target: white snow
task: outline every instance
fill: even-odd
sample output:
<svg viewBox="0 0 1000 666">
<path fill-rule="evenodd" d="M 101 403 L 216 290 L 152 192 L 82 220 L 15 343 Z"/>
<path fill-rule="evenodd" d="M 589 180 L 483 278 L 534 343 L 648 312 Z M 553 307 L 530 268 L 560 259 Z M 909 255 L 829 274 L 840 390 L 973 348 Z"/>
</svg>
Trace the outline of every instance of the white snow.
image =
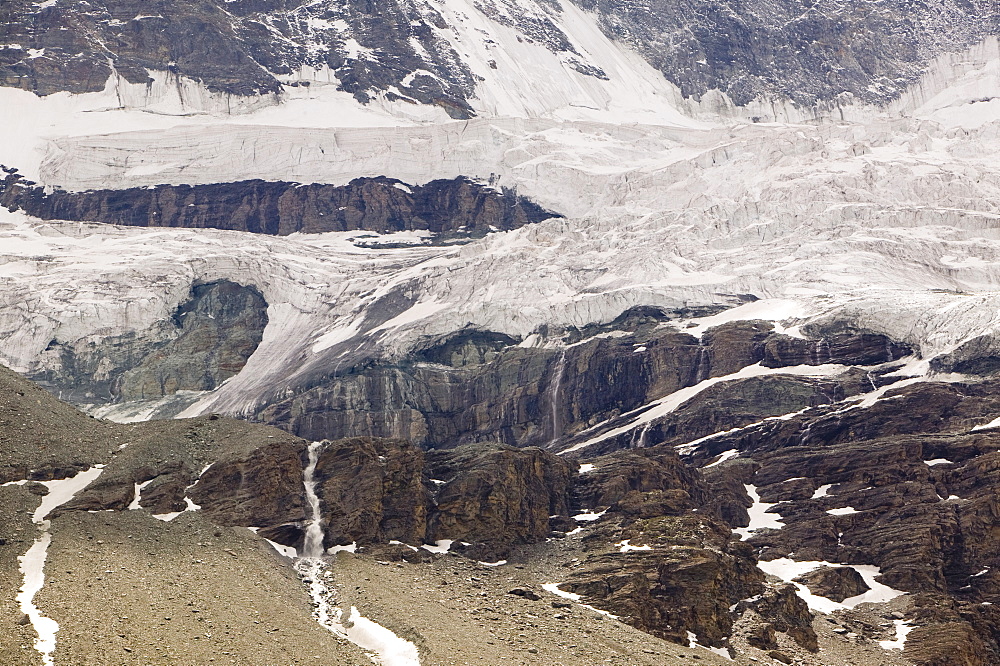
<svg viewBox="0 0 1000 666">
<path fill-rule="evenodd" d="M 879 645 L 884 649 L 889 650 L 904 650 L 906 639 L 909 633 L 914 627 L 903 620 L 894 620 L 896 636 L 894 640 L 885 640 L 879 641 Z"/>
<path fill-rule="evenodd" d="M 727 375 L 706 379 L 692 386 L 683 388 L 638 409 L 632 410 L 629 414 L 641 412 L 625 425 L 614 428 L 583 442 L 578 443 L 558 453 L 563 454 L 582 449 L 605 440 L 628 432 L 640 426 L 654 421 L 667 415 L 706 389 L 719 383 L 757 377 L 782 374 L 787 375 L 822 377 L 835 375 L 845 370 L 844 366 L 833 364 L 814 366 L 803 365 L 779 368 L 766 368 L 757 363 Z"/>
<path fill-rule="evenodd" d="M 286 557 L 293 559 L 298 557 L 297 549 L 293 547 L 281 544 L 268 539 L 265 539 L 278 553 Z"/>
<path fill-rule="evenodd" d="M 99 477 L 103 471 L 105 465 L 98 465 L 68 478 L 41 482 L 49 491 L 47 495 L 43 496 L 40 504 L 34 512 L 32 518 L 34 523 L 42 523 L 53 509 L 68 502 L 78 493 Z"/>
<path fill-rule="evenodd" d="M 0 87 L 0 123 L 8 132 L 0 160 L 46 185 L 75 189 L 204 183 L 249 178 L 342 184 L 361 176 L 389 175 L 411 185 L 462 175 L 510 188 L 567 217 L 495 234 L 460 247 L 358 248 L 355 233 L 267 238 L 207 230 L 125 229 L 78 223 L 45 223 L 0 211 L 0 360 L 23 373 L 50 370 L 58 361 L 44 351 L 53 339 L 71 347 L 144 331 L 171 315 L 193 282 L 229 279 L 259 288 L 271 306 L 263 342 L 242 372 L 214 392 L 137 410 L 122 418 L 141 418 L 167 408 L 167 414 L 248 413 L 273 392 L 296 388 L 300 377 L 366 341 L 376 356 L 399 358 L 419 340 L 469 327 L 511 334 L 528 346 L 546 344 L 539 330 L 607 322 L 636 304 L 665 307 L 734 304 L 729 294 L 751 294 L 761 299 L 710 317 L 679 323 L 695 335 L 733 318 L 765 318 L 787 335 L 801 335 L 810 324 L 843 321 L 910 343 L 921 355 L 896 372 L 918 371 L 916 381 L 928 381 L 929 359 L 983 333 L 1000 330 L 1000 167 L 995 158 L 1000 145 L 1000 55 L 996 38 L 931 64 L 925 77 L 887 111 L 849 104 L 835 123 L 815 122 L 787 104 L 762 100 L 740 110 L 716 92 L 689 102 L 635 54 L 606 37 L 590 15 L 567 3 L 555 19 L 585 62 L 604 69 L 609 82 L 580 74 L 564 58 L 485 17 L 471 0 L 433 0 L 451 26 L 437 34 L 466 54 L 480 81 L 474 120 L 454 122 L 439 109 L 379 99 L 365 108 L 341 90 L 332 71 L 307 68 L 288 77 L 316 84 L 286 88 L 281 96 L 244 99 L 214 94 L 197 82 L 156 71 L 149 87 L 113 77 L 99 94 L 34 96 L 31 92 Z M 372 341 L 362 329 L 369 306 L 390 288 L 409 293 L 415 306 L 394 315 Z M 624 428 L 642 427 L 709 385 L 656 400 Z M 885 387 L 848 404 L 862 408 L 884 398 Z M 752 115 L 774 122 L 743 122 Z"/>
<path fill-rule="evenodd" d="M 806 312 L 801 303 L 788 299 L 763 299 L 725 310 L 718 314 L 696 319 L 688 320 L 693 326 L 688 325 L 683 328 L 684 332 L 699 337 L 708 329 L 729 322 L 744 320 L 764 320 L 774 322 L 786 320 L 803 318 Z M 784 332 L 783 328 L 778 325 L 778 332 Z"/>
<path fill-rule="evenodd" d="M 434 545 L 425 544 L 420 547 L 432 553 L 439 554 L 443 554 L 448 552 L 454 542 L 454 540 L 445 539 L 436 541 Z"/>
<path fill-rule="evenodd" d="M 740 453 L 738 449 L 730 449 L 720 453 L 717 459 L 713 462 L 704 466 L 705 469 L 714 467 L 721 464 L 726 461 L 735 457 L 738 457 Z"/>
<path fill-rule="evenodd" d="M 693 632 L 689 631 L 687 632 L 688 646 L 690 648 L 700 648 L 705 649 L 719 656 L 731 661 L 732 659 L 728 650 L 721 648 L 715 648 L 702 645 L 697 641 L 697 635 Z"/>
<path fill-rule="evenodd" d="M 68 478 L 41 482 L 49 491 L 31 517 L 41 533 L 24 555 L 18 557 L 19 570 L 23 577 L 23 583 L 15 598 L 22 612 L 27 615 L 38 636 L 34 642 L 35 650 L 41 654 L 43 666 L 53 666 L 53 655 L 56 645 L 56 634 L 60 627 L 55 620 L 45 616 L 34 603 L 34 598 L 44 585 L 44 568 L 47 557 L 47 550 L 52 540 L 47 517 L 54 509 L 68 502 L 78 493 L 99 477 L 103 471 L 105 465 L 98 465 Z"/>
<path fill-rule="evenodd" d="M 879 568 L 871 565 L 846 565 L 821 561 L 813 561 L 797 562 L 785 557 L 775 560 L 758 562 L 758 568 L 796 586 L 798 594 L 809 606 L 812 610 L 823 613 L 830 613 L 841 609 L 852 608 L 861 603 L 883 603 L 906 593 L 891 588 L 874 580 L 881 572 Z M 860 595 L 846 599 L 839 603 L 811 593 L 806 586 L 792 580 L 822 566 L 834 567 L 849 566 L 857 571 L 871 589 Z"/>
<path fill-rule="evenodd" d="M 750 522 L 747 527 L 733 529 L 733 533 L 740 534 L 741 540 L 745 540 L 761 529 L 780 529 L 785 526 L 779 514 L 767 511 L 778 503 L 764 503 L 760 499 L 755 485 L 744 485 L 746 491 L 753 503 L 748 510 Z"/>
<path fill-rule="evenodd" d="M 587 511 L 573 516 L 573 519 L 580 522 L 590 522 L 598 520 L 606 513 L 607 509 L 600 512 Z"/>
<path fill-rule="evenodd" d="M 954 464 L 953 462 L 947 459 L 941 458 L 929 460 L 924 461 L 926 465 L 930 466 L 934 466 L 942 464 Z"/>
<path fill-rule="evenodd" d="M 1000 417 L 998 417 L 984 424 L 978 425 L 972 428 L 973 431 L 977 431 L 996 428 L 1000 427 Z"/>
<path fill-rule="evenodd" d="M 647 545 L 638 546 L 630 544 L 630 540 L 624 540 L 614 545 L 618 546 L 621 553 L 625 553 L 635 551 L 651 551 L 653 546 Z"/>
<path fill-rule="evenodd" d="M 811 497 L 811 499 L 817 499 L 822 498 L 828 496 L 829 491 L 834 484 L 824 484 L 819 487 L 814 493 Z"/>
<path fill-rule="evenodd" d="M 349 640 L 357 645 L 378 655 L 379 661 L 384 666 L 419 666 L 419 654 L 415 645 L 411 642 L 401 638 L 388 629 L 361 615 L 356 607 L 352 606 L 349 611 L 339 620 L 343 631 Z"/>
<path fill-rule="evenodd" d="M 357 548 L 357 542 L 352 542 L 351 544 L 345 545 L 338 545 L 332 546 L 326 549 L 326 554 L 331 555 L 335 555 L 340 552 L 356 553 Z"/>
<path fill-rule="evenodd" d="M 33 544 L 24 555 L 18 557 L 19 569 L 24 581 L 15 599 L 19 605 L 22 612 L 28 616 L 38 636 L 34 642 L 34 647 L 42 656 L 42 663 L 46 666 L 52 666 L 54 662 L 52 657 L 56 644 L 56 636 L 59 626 L 56 620 L 43 616 L 33 602 L 34 597 L 44 586 L 44 566 L 47 556 L 47 549 L 51 542 L 51 534 L 46 530 Z"/>
<path fill-rule="evenodd" d="M 344 612 L 333 604 L 337 594 L 326 584 L 326 564 L 321 557 L 302 557 L 296 561 L 295 566 L 300 576 L 306 584 L 314 603 L 314 617 L 321 626 L 374 654 L 372 660 L 385 666 L 419 666 L 418 650 L 414 644 L 399 637 L 391 631 L 360 614 L 354 605 Z"/>
<path fill-rule="evenodd" d="M 492 567 L 501 566 L 507 564 L 507 560 L 499 560 L 495 562 L 490 562 L 478 561 L 478 563 L 484 566 Z"/>
<path fill-rule="evenodd" d="M 561 590 L 558 583 L 546 583 L 541 586 L 544 590 L 561 597 L 574 601 L 578 601 L 582 598 L 581 595 Z"/>
<path fill-rule="evenodd" d="M 849 515 L 854 514 L 859 512 L 853 507 L 847 506 L 849 507 L 836 508 L 825 511 L 831 515 L 838 516 Z"/>
<path fill-rule="evenodd" d="M 579 468 L 579 474 L 584 474 L 589 473 L 595 470 L 596 468 L 595 464 L 589 463 L 582 463 Z"/>
<path fill-rule="evenodd" d="M 155 479 L 151 479 L 144 482 L 134 484 L 134 495 L 133 499 L 127 508 L 130 510 L 137 510 L 141 509 L 140 503 L 141 501 L 141 493 L 143 489 L 151 483 Z"/>
</svg>

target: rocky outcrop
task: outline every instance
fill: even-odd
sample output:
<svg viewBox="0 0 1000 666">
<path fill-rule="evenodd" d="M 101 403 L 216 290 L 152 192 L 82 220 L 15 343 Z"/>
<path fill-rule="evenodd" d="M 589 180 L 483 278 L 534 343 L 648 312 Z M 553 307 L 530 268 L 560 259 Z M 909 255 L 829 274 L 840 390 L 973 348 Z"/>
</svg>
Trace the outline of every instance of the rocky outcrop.
<svg viewBox="0 0 1000 666">
<path fill-rule="evenodd" d="M 439 486 L 428 524 L 428 540 L 451 539 L 485 544 L 496 555 L 504 555 L 513 546 L 542 540 L 551 534 L 550 516 L 568 516 L 569 493 L 574 472 L 571 464 L 551 454 L 536 448 L 517 449 L 501 446 L 465 446 L 447 451 L 428 452 L 428 472 Z"/>
<path fill-rule="evenodd" d="M 420 544 L 426 542 L 428 513 L 431 507 L 431 495 L 426 479 L 424 452 L 405 441 L 364 438 L 334 441 L 323 448 L 316 467 L 317 493 L 322 503 L 327 546 L 352 543 L 367 544 L 394 540 L 409 544 Z"/>
<path fill-rule="evenodd" d="M 183 390 L 192 391 L 211 390 L 240 371 L 259 344 L 268 321 L 267 304 L 255 288 L 224 281 L 193 285 L 187 300 L 180 304 L 171 319 L 158 322 L 143 336 L 132 334 L 66 342 L 54 338 L 45 351 L 39 370 L 31 377 L 54 392 L 58 391 L 65 399 L 84 404 L 157 398 Z"/>
<path fill-rule="evenodd" d="M 993 380 L 977 383 L 923 383 L 888 391 L 882 399 L 863 407 L 820 407 L 784 421 L 769 422 L 705 442 L 705 448 L 715 452 L 737 448 L 757 466 L 750 477 L 740 474 L 741 483 L 754 483 L 762 502 L 775 503 L 785 527 L 753 535 L 749 540 L 764 560 L 790 556 L 797 560 L 879 566 L 878 582 L 911 594 L 923 594 L 913 621 L 917 627 L 907 641 L 906 654 L 918 664 L 958 663 L 983 664 L 996 661 L 992 620 L 983 618 L 1000 593 L 993 571 L 1000 570 L 1000 554 L 990 528 L 998 514 L 995 493 L 1000 436 L 995 428 L 980 428 L 1000 410 Z M 816 593 L 835 600 L 857 595 L 866 589 L 848 566 L 815 570 L 800 580 Z M 719 476 L 740 458 L 720 464 Z M 698 451 L 694 457 L 711 460 L 709 451 Z M 971 634 L 984 637 L 966 641 Z"/>
<path fill-rule="evenodd" d="M 930 360 L 930 366 L 933 371 L 943 373 L 958 373 L 983 376 L 994 375 L 1000 370 L 1000 340 L 994 335 L 983 335 L 964 342 L 951 352 L 940 355 Z"/>
<path fill-rule="evenodd" d="M 818 637 L 812 626 L 813 615 L 804 601 L 797 594 L 793 585 L 781 585 L 768 589 L 757 597 L 739 602 L 737 609 L 738 614 L 751 609 L 765 620 L 762 629 L 749 638 L 751 644 L 761 649 L 773 649 L 778 647 L 778 643 L 774 640 L 775 632 L 781 632 L 786 634 L 807 650 L 814 652 L 818 650 Z"/>
<path fill-rule="evenodd" d="M 139 365 L 126 371 L 121 377 L 117 393 L 122 401 L 163 397 L 182 390 L 203 391 L 214 389 L 227 379 L 238 374 L 260 343 L 268 320 L 266 302 L 256 289 L 224 281 L 193 286 L 190 300 L 180 306 L 173 317 L 179 334 L 142 359 Z"/>
<path fill-rule="evenodd" d="M 751 548 L 741 542 L 732 540 L 729 527 L 707 517 L 688 513 L 680 516 L 636 520 L 620 530 L 621 542 L 640 549 L 604 552 L 587 557 L 559 588 L 582 596 L 585 601 L 619 616 L 629 624 L 671 641 L 687 644 L 689 631 L 697 635 L 699 642 L 706 645 L 723 646 L 733 627 L 729 607 L 744 599 L 764 592 L 763 575 L 756 567 Z M 605 538 L 610 537 L 610 526 L 604 526 Z"/>
<path fill-rule="evenodd" d="M 303 467 L 304 445 L 301 441 L 275 442 L 254 451 L 249 456 L 236 458 L 223 458 L 212 464 L 186 493 L 217 524 L 265 527 L 305 519 L 303 493 Z"/>
<path fill-rule="evenodd" d="M 797 365 L 819 365 L 830 363 L 870 366 L 894 361 L 910 354 L 911 350 L 904 345 L 892 342 L 881 335 L 866 333 L 842 333 L 814 340 L 784 336 L 774 336 L 766 341 L 762 363 L 766 367 L 783 367 Z"/>
<path fill-rule="evenodd" d="M 850 567 L 835 567 L 823 566 L 794 579 L 797 582 L 804 584 L 813 594 L 827 598 L 840 603 L 845 599 L 859 595 L 871 589 L 857 571 Z"/>
<path fill-rule="evenodd" d="M 677 516 L 694 508 L 705 506 L 709 498 L 709 486 L 698 472 L 682 462 L 675 452 L 659 448 L 640 451 L 620 451 L 600 457 L 591 470 L 579 475 L 574 484 L 575 505 L 580 508 L 605 509 L 629 517 L 646 519 L 658 516 Z"/>
<path fill-rule="evenodd" d="M 8 173 L 0 185 L 0 204 L 11 210 L 22 210 L 35 217 L 48 220 L 85 221 L 143 227 L 209 228 L 275 235 L 363 230 L 379 233 L 419 230 L 458 235 L 483 235 L 491 230 L 509 230 L 556 216 L 509 190 L 502 191 L 462 178 L 435 181 L 412 187 L 390 178 L 358 178 L 343 186 L 316 183 L 308 184 L 256 180 L 205 185 L 159 185 L 155 187 L 75 192 L 56 190 L 48 192 L 22 179 L 14 169 L 3 169 Z"/>
</svg>

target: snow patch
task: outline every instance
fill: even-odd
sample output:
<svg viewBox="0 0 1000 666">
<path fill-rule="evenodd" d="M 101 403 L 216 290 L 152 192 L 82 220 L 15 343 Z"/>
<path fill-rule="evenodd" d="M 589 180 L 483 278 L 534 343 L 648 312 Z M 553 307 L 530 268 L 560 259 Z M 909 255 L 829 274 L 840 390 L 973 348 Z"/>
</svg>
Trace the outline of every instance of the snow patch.
<svg viewBox="0 0 1000 666">
<path fill-rule="evenodd" d="M 652 547 L 649 545 L 638 546 L 630 544 L 630 540 L 624 540 L 614 545 L 618 546 L 621 553 L 625 553 L 635 551 L 651 551 Z"/>
<path fill-rule="evenodd" d="M 455 540 L 443 539 L 445 540 L 439 540 L 433 545 L 425 544 L 420 547 L 432 553 L 439 554 L 443 554 L 448 552 Z"/>
<path fill-rule="evenodd" d="M 822 613 L 828 613 L 847 608 L 853 608 L 861 603 L 884 603 L 906 593 L 893 589 L 875 580 L 882 573 L 878 567 L 870 565 L 846 565 L 821 561 L 796 562 L 786 557 L 774 560 L 758 562 L 758 567 L 766 573 L 773 575 L 788 583 L 795 585 L 798 595 L 809 605 L 810 609 Z M 871 589 L 860 595 L 846 599 L 839 603 L 811 593 L 805 585 L 792 580 L 822 566 L 833 567 L 849 566 L 857 571 Z"/>
<path fill-rule="evenodd" d="M 908 635 L 914 627 L 903 620 L 894 620 L 895 630 L 895 639 L 891 640 L 885 640 L 879 641 L 879 645 L 886 650 L 903 650 Z"/>
<path fill-rule="evenodd" d="M 745 490 L 753 502 L 748 511 L 751 523 L 746 527 L 733 529 L 733 533 L 740 534 L 741 540 L 745 540 L 758 530 L 767 529 L 780 529 L 785 526 L 779 514 L 768 512 L 770 508 L 776 506 L 778 503 L 763 503 L 757 491 L 757 487 L 753 485 L 745 485 Z"/>
<path fill-rule="evenodd" d="M 44 568 L 47 557 L 47 550 L 52 540 L 47 517 L 54 509 L 70 501 L 76 494 L 84 489 L 101 475 L 105 465 L 98 465 L 69 478 L 42 482 L 49 491 L 31 517 L 41 531 L 40 535 L 24 555 L 18 557 L 19 569 L 24 581 L 15 598 L 22 612 L 27 615 L 38 636 L 34 642 L 35 650 L 41 654 L 43 666 L 53 666 L 53 656 L 56 646 L 56 634 L 60 628 L 56 621 L 43 615 L 34 602 L 34 598 L 44 585 Z"/>
<path fill-rule="evenodd" d="M 558 583 L 548 583 L 541 585 L 542 589 L 555 595 L 574 601 L 580 601 L 581 595 L 561 590 Z"/>
</svg>

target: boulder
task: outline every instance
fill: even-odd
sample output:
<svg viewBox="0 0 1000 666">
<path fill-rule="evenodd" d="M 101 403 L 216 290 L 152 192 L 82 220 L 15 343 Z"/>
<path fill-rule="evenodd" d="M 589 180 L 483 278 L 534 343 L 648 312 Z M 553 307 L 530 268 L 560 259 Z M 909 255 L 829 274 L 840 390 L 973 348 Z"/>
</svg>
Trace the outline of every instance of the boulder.
<svg viewBox="0 0 1000 666">
<path fill-rule="evenodd" d="M 823 566 L 796 578 L 795 581 L 806 585 L 812 593 L 832 600 L 837 602 L 841 602 L 848 598 L 862 594 L 871 589 L 864 580 L 857 570 L 851 567 L 835 567 Z"/>
</svg>

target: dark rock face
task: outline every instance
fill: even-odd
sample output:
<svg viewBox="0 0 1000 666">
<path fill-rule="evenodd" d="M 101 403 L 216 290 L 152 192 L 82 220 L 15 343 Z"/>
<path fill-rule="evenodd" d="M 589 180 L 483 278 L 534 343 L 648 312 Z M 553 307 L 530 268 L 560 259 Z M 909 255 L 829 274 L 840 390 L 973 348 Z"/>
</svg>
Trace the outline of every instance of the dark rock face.
<svg viewBox="0 0 1000 666">
<path fill-rule="evenodd" d="M 602 329 L 569 332 L 566 339 L 574 344 L 566 350 L 518 347 L 510 337 L 484 331 L 465 331 L 428 341 L 407 360 L 391 364 L 360 362 L 353 367 L 341 362 L 335 379 L 325 370 L 303 380 L 307 387 L 290 395 L 278 395 L 251 418 L 279 426 L 314 441 L 350 433 L 410 440 L 425 448 L 444 448 L 472 442 L 497 441 L 510 445 L 554 448 L 594 437 L 638 416 L 634 411 L 669 393 L 765 360 L 767 345 L 796 339 L 775 335 L 766 322 L 736 322 L 708 331 L 701 340 L 663 324 L 679 313 L 624 313 L 613 326 L 617 337 L 601 337 Z M 863 372 L 828 381 L 794 377 L 769 377 L 711 387 L 666 417 L 652 422 L 644 434 L 639 427 L 588 448 L 587 455 L 669 441 L 678 443 L 811 406 L 829 403 L 872 388 Z M 790 364 L 847 363 L 865 357 L 863 340 L 871 339 L 881 355 L 875 363 L 899 358 L 910 351 L 879 335 L 859 334 L 846 336 L 819 361 L 794 356 L 774 363 Z"/>
<path fill-rule="evenodd" d="M 812 593 L 840 603 L 845 599 L 859 595 L 871 589 L 855 569 L 848 567 L 832 567 L 824 566 L 798 577 L 795 581 L 806 585 Z"/>
<path fill-rule="evenodd" d="M 777 643 L 773 641 L 774 631 L 786 633 L 802 647 L 813 652 L 818 651 L 818 638 L 812 626 L 813 616 L 807 605 L 796 593 L 793 585 L 783 585 L 775 588 L 767 590 L 752 602 L 741 602 L 740 606 L 746 606 L 751 608 L 767 621 L 763 635 L 758 637 L 758 647 L 764 649 L 777 647 Z"/>
<path fill-rule="evenodd" d="M 410 544 L 424 543 L 427 532 L 427 517 L 431 504 L 431 495 L 424 478 L 425 459 L 422 451 L 406 441 L 355 438 L 330 443 L 321 453 L 316 466 L 317 494 L 325 507 L 323 514 L 325 524 L 327 545 L 341 545 L 355 542 L 362 544 L 395 540 Z"/>
<path fill-rule="evenodd" d="M 574 470 L 570 463 L 537 448 L 517 449 L 508 447 L 479 445 L 428 453 L 428 470 L 433 478 L 443 481 L 435 497 L 435 505 L 428 524 L 429 540 L 448 539 L 482 543 L 502 554 L 512 546 L 541 540 L 551 533 L 550 516 L 568 514 L 568 497 Z"/>
<path fill-rule="evenodd" d="M 951 372 L 982 376 L 993 375 L 1000 371 L 1000 340 L 990 334 L 976 337 L 964 343 L 952 352 L 931 359 L 931 370 L 946 373 Z"/>
<path fill-rule="evenodd" d="M 437 180 L 413 188 L 391 178 L 359 178 L 344 186 L 255 181 L 201 185 L 162 185 L 151 188 L 73 192 L 58 190 L 49 193 L 23 180 L 14 170 L 4 169 L 8 172 L 0 187 L 0 205 L 48 220 L 85 221 L 144 227 L 212 228 L 275 235 L 363 230 L 384 233 L 411 230 L 482 235 L 492 229 L 509 230 L 555 216 L 509 190 L 499 191 L 465 179 Z"/>
<path fill-rule="evenodd" d="M 599 14 L 604 32 L 633 46 L 687 96 L 699 96 L 714 88 L 725 92 L 740 106 L 758 97 L 789 99 L 802 107 L 836 99 L 845 92 L 864 102 L 880 104 L 895 98 L 921 74 L 927 62 L 937 54 L 966 48 L 996 31 L 997 8 L 984 0 L 964 3 L 911 3 L 900 0 L 875 5 L 859 0 L 821 7 L 798 0 L 789 0 L 761 5 L 752 2 L 738 5 L 712 0 L 648 0 L 638 3 L 627 0 L 576 0 L 579 5 Z"/>
<path fill-rule="evenodd" d="M 659 448 L 641 451 L 621 451 L 602 456 L 596 468 L 579 476 L 574 485 L 575 500 L 578 507 L 603 508 L 635 518 L 651 518 L 664 515 L 677 516 L 696 507 L 704 506 L 709 498 L 709 486 L 698 472 L 682 462 L 675 452 Z"/>
<path fill-rule="evenodd" d="M 923 383 L 888 391 L 882 399 L 865 408 L 820 407 L 785 421 L 770 422 L 706 442 L 694 457 L 706 460 L 719 451 L 737 448 L 758 467 L 746 483 L 754 483 L 763 502 L 776 502 L 785 527 L 750 537 L 749 542 L 765 560 L 792 555 L 798 560 L 877 565 L 881 570 L 880 583 L 921 596 L 915 601 L 914 620 L 928 631 L 914 631 L 907 641 L 907 656 L 920 664 L 968 663 L 984 664 L 997 662 L 995 618 L 987 617 L 1000 595 L 994 571 L 1000 568 L 1000 555 L 994 535 L 996 516 L 1000 514 L 995 494 L 1000 436 L 995 428 L 976 430 L 1000 411 L 994 379 L 975 383 Z M 838 579 L 846 573 L 838 568 L 813 572 L 806 584 L 833 599 L 864 591 L 856 583 Z"/>
<path fill-rule="evenodd" d="M 688 631 L 695 633 L 704 645 L 721 646 L 731 632 L 733 620 L 728 608 L 740 600 L 764 592 L 763 575 L 757 567 L 750 546 L 732 539 L 729 527 L 707 517 L 688 513 L 681 516 L 636 520 L 620 531 L 620 535 L 633 546 L 651 546 L 650 550 L 600 553 L 587 557 L 560 588 L 583 596 L 587 602 L 620 616 L 628 623 L 650 633 L 686 645 Z"/>
<path fill-rule="evenodd" d="M 187 491 L 189 496 L 215 522 L 222 525 L 268 526 L 302 520 L 305 516 L 302 466 L 301 462 L 305 447 L 300 441 L 284 443 L 280 442 L 256 450 L 249 456 L 236 459 L 221 459 L 207 469 L 195 485 Z"/>
<path fill-rule="evenodd" d="M 148 82 L 147 69 L 165 71 L 205 82 L 210 90 L 241 96 L 281 93 L 278 77 L 293 75 L 304 66 L 330 69 L 342 88 L 364 104 L 382 92 L 389 99 L 440 106 L 454 118 L 469 118 L 477 77 L 439 31 L 448 27 L 441 15 L 430 5 L 401 0 L 375 3 L 358 0 L 342 3 L 306 3 L 282 0 L 160 0 L 153 3 L 130 0 L 105 0 L 82 7 L 57 5 L 40 8 L 27 0 L 15 0 L 4 5 L 4 24 L 10 26 L 0 53 L 0 82 L 44 95 L 63 90 L 82 92 L 102 90 L 113 70 L 132 84 Z M 602 77 L 604 72 L 586 64 L 560 29 L 549 18 L 525 11 L 500 11 L 491 0 L 481 4 L 482 11 L 562 56 L 582 73 Z M 559 7 L 547 2 L 544 9 L 557 16 Z"/>
<path fill-rule="evenodd" d="M 33 377 L 48 388 L 75 402 L 84 403 L 106 400 L 131 400 L 157 398 L 183 390 L 211 390 L 239 372 L 259 344 L 268 321 L 267 304 L 256 289 L 225 281 L 193 285 L 189 299 L 179 306 L 172 320 L 161 321 L 141 339 L 134 334 L 95 342 L 84 340 L 71 345 L 53 339 L 45 353 L 45 369 Z"/>
<path fill-rule="evenodd" d="M 143 359 L 140 365 L 125 372 L 121 379 L 119 394 L 123 400 L 161 397 L 182 390 L 204 391 L 214 389 L 227 379 L 238 374 L 259 344 L 268 321 L 267 304 L 256 289 L 225 281 L 193 286 L 191 299 L 182 305 L 173 317 L 179 328 L 179 335 Z"/>
<path fill-rule="evenodd" d="M 777 336 L 770 338 L 765 345 L 764 356 L 761 363 L 766 367 L 782 367 L 796 365 L 820 365 L 828 363 L 840 363 L 848 365 L 874 365 L 900 359 L 911 351 L 905 346 L 891 342 L 883 336 L 862 333 L 860 334 L 839 334 L 814 340 Z"/>
</svg>

